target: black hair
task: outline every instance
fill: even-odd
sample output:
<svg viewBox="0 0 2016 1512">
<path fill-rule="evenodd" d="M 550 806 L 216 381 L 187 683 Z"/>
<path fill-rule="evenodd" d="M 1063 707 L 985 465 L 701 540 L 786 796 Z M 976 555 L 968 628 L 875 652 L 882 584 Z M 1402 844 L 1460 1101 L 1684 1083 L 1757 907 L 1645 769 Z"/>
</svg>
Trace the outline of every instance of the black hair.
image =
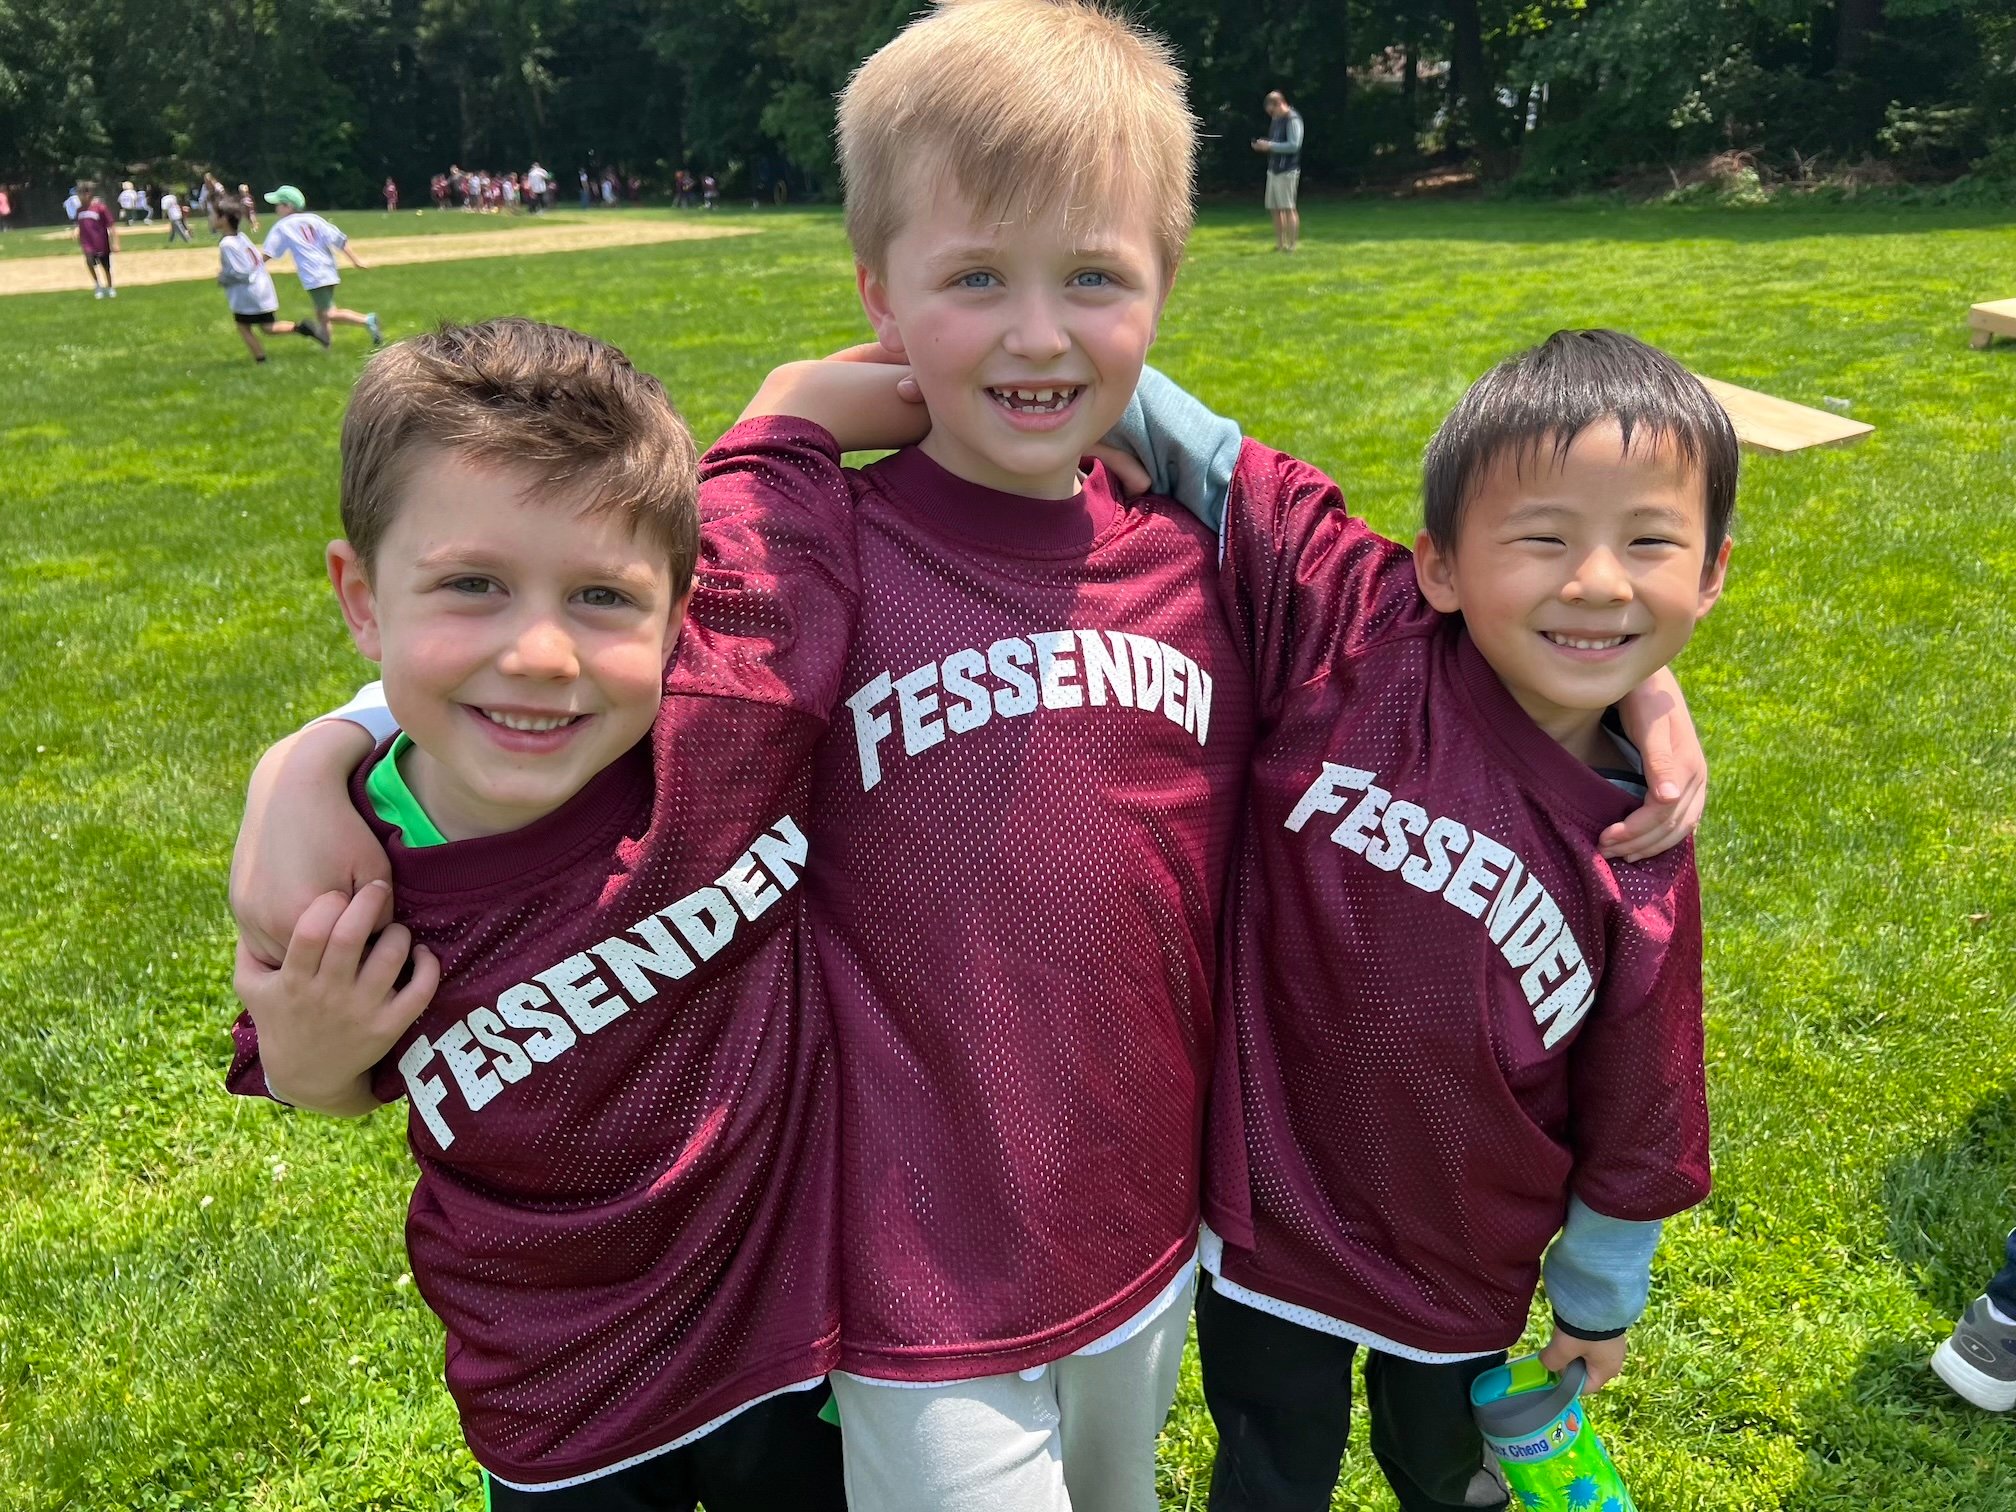
<svg viewBox="0 0 2016 1512">
<path fill-rule="evenodd" d="M 232 232 L 236 233 L 240 229 L 241 213 L 235 202 L 226 202 L 218 207 L 217 214 L 228 223 Z"/>
<path fill-rule="evenodd" d="M 1429 442 L 1424 463 L 1424 528 L 1440 549 L 1453 552 L 1462 510 L 1486 470 L 1509 451 L 1519 461 L 1545 450 L 1558 462 L 1584 430 L 1606 419 L 1617 423 L 1627 453 L 1638 435 L 1643 445 L 1669 441 L 1704 482 L 1707 553 L 1711 562 L 1732 525 L 1739 466 L 1738 441 L 1727 413 L 1695 376 L 1669 355 L 1623 332 L 1598 329 L 1559 331 L 1540 344 L 1503 361 L 1472 385 Z"/>
</svg>

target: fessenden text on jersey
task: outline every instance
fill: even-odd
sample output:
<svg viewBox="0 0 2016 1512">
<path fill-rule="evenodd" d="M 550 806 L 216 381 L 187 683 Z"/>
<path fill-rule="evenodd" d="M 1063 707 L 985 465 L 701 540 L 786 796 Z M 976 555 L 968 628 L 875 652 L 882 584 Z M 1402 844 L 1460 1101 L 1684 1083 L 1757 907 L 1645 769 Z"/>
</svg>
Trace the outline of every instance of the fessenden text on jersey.
<svg viewBox="0 0 2016 1512">
<path fill-rule="evenodd" d="M 1437 816 L 1377 785 L 1375 773 L 1326 761 L 1283 825 L 1298 834 L 1313 814 L 1341 812 L 1347 792 L 1363 795 L 1328 838 L 1380 870 L 1395 874 L 1423 892 L 1439 892 L 1446 903 L 1481 920 L 1508 965 L 1520 972 L 1520 987 L 1550 1050 L 1580 1022 L 1594 1002 L 1595 988 L 1587 959 L 1554 898 L 1515 852 L 1483 832 L 1446 816 Z M 1410 836 L 1421 838 L 1421 854 L 1411 854 Z"/>
<path fill-rule="evenodd" d="M 863 791 L 876 787 L 882 776 L 880 745 L 893 735 L 896 721 L 880 707 L 894 697 L 905 756 L 917 756 L 953 736 L 975 730 L 995 717 L 1011 718 L 1044 709 L 1108 706 L 1158 712 L 1206 745 L 1213 688 L 1212 676 L 1181 651 L 1158 640 L 1132 632 L 1067 629 L 999 639 L 984 650 L 966 647 L 895 678 L 883 670 L 845 701 L 854 717 Z M 954 701 L 941 705 L 938 689 Z"/>
<path fill-rule="evenodd" d="M 397 1060 L 412 1107 L 444 1151 L 455 1141 L 444 1108 L 449 1096 L 448 1083 L 428 1070 L 437 1059 L 446 1067 L 470 1114 L 479 1112 L 503 1090 L 566 1052 L 658 991 L 651 975 L 680 980 L 731 942 L 742 920 L 754 920 L 796 886 L 809 851 L 806 837 L 788 814 L 769 827 L 719 878 L 640 920 L 623 935 L 612 936 L 501 992 L 492 1006 L 477 1006 L 432 1036 L 417 1036 Z M 510 1030 L 531 1031 L 521 1040 Z"/>
</svg>

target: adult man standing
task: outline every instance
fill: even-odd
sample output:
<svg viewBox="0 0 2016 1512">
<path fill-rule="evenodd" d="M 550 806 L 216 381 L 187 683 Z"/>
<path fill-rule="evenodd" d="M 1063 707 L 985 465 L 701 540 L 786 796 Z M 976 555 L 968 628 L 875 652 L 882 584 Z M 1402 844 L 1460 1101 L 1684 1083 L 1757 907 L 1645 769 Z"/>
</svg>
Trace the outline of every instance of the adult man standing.
<svg viewBox="0 0 2016 1512">
<path fill-rule="evenodd" d="M 1295 205 L 1299 183 L 1299 158 L 1304 132 L 1302 117 L 1277 89 L 1266 96 L 1264 106 L 1271 119 L 1268 137 L 1253 140 L 1254 151 L 1268 155 L 1264 206 L 1272 213 L 1279 252 L 1293 253 L 1299 241 L 1299 216 Z"/>
</svg>

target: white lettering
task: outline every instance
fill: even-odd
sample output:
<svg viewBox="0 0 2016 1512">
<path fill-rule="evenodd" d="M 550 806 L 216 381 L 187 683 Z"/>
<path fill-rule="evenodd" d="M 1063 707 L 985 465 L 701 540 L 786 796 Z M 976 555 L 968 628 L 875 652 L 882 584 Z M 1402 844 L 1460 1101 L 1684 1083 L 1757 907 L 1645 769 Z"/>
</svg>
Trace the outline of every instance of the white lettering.
<svg viewBox="0 0 2016 1512">
<path fill-rule="evenodd" d="M 805 863 L 808 853 L 808 842 L 794 821 L 787 814 L 772 827 L 773 832 L 758 837 L 750 848 L 782 889 L 788 890 L 796 884 L 799 869 Z"/>
<path fill-rule="evenodd" d="M 533 1062 L 542 1064 L 549 1062 L 574 1045 L 577 1037 L 572 1026 L 558 1014 L 540 1011 L 533 1005 L 550 1004 L 551 1000 L 545 992 L 531 983 L 519 983 L 498 997 L 495 1011 L 511 1027 L 539 1031 L 534 1037 L 525 1041 L 523 1047 Z"/>
<path fill-rule="evenodd" d="M 457 1020 L 435 1038 L 435 1050 L 449 1069 L 471 1111 L 478 1111 L 502 1090 L 503 1082 L 487 1070 L 487 1055 L 472 1049 L 472 1034 L 465 1020 Z"/>
<path fill-rule="evenodd" d="M 1472 844 L 1444 892 L 1445 899 L 1472 917 L 1481 917 L 1487 899 L 1475 889 L 1480 885 L 1489 888 L 1501 881 L 1501 873 L 1491 868 L 1504 866 L 1514 858 L 1511 851 L 1481 831 L 1472 831 Z"/>
<path fill-rule="evenodd" d="M 424 1077 L 419 1073 L 433 1057 L 433 1045 L 424 1034 L 414 1040 L 401 1055 L 398 1066 L 406 1085 L 410 1103 L 444 1150 L 453 1144 L 454 1134 L 438 1110 L 447 1097 L 447 1085 L 438 1077 Z"/>
<path fill-rule="evenodd" d="M 1163 674 L 1163 648 L 1160 643 L 1146 636 L 1129 633 L 1125 637 L 1129 646 L 1136 707 L 1143 710 L 1154 710 L 1160 705 Z"/>
<path fill-rule="evenodd" d="M 657 916 L 638 921 L 631 932 L 643 938 L 648 949 L 620 937 L 611 937 L 592 947 L 592 953 L 603 960 L 632 1000 L 641 1003 L 655 996 L 658 987 L 646 974 L 647 969 L 674 980 L 688 976 L 694 965 Z"/>
<path fill-rule="evenodd" d="M 970 648 L 957 651 L 945 659 L 942 665 L 942 682 L 945 693 L 962 701 L 947 707 L 944 716 L 945 724 L 953 734 L 965 733 L 986 723 L 992 715 L 992 701 L 988 691 L 973 680 L 973 675 L 986 670 L 986 660 L 978 651 Z"/>
<path fill-rule="evenodd" d="M 1084 689 L 1068 680 L 1077 675 L 1077 665 L 1069 653 L 1076 637 L 1071 630 L 1035 633 L 1030 638 L 1036 652 L 1039 683 L 1043 708 L 1079 707 L 1084 701 Z"/>
<path fill-rule="evenodd" d="M 1390 872 L 1398 869 L 1409 855 L 1408 835 L 1420 835 L 1428 824 L 1428 816 L 1420 806 L 1406 800 L 1396 800 L 1389 803 L 1385 811 L 1382 825 L 1383 845 L 1369 845 L 1364 853 L 1367 861 L 1382 870 Z"/>
<path fill-rule="evenodd" d="M 883 671 L 846 701 L 854 716 L 858 753 L 864 791 L 872 789 L 881 781 L 881 768 L 877 748 L 880 741 L 892 734 L 892 722 L 886 714 L 873 713 L 874 708 L 891 695 L 892 687 L 889 675 Z"/>
<path fill-rule="evenodd" d="M 586 953 L 579 953 L 536 975 L 536 979 L 547 987 L 559 1007 L 583 1034 L 592 1034 L 627 1011 L 628 1005 L 618 997 L 605 1004 L 598 1001 L 609 994 L 608 984 L 596 972 L 594 963 Z"/>
<path fill-rule="evenodd" d="M 533 1063 L 523 1047 L 503 1032 L 505 1025 L 491 1008 L 480 1006 L 470 1011 L 465 1020 L 476 1040 L 491 1052 L 493 1068 L 505 1084 L 514 1084 L 530 1073 Z"/>
<path fill-rule="evenodd" d="M 1450 855 L 1461 853 L 1470 844 L 1470 831 L 1460 823 L 1445 816 L 1438 816 L 1431 822 L 1424 839 L 1425 856 L 1409 859 L 1401 869 L 1402 878 L 1422 891 L 1437 892 L 1441 890 L 1451 871 Z"/>
<path fill-rule="evenodd" d="M 1187 711 L 1184 698 L 1186 671 L 1194 670 L 1194 665 L 1180 653 L 1172 650 L 1165 656 L 1165 686 L 1162 710 L 1165 718 L 1181 727 L 1187 727 Z"/>
<path fill-rule="evenodd" d="M 1325 761 L 1321 774 L 1303 794 L 1283 827 L 1298 833 L 1315 813 L 1338 813 L 1344 806 L 1343 792 L 1352 791 L 1362 792 L 1372 781 L 1373 773 Z"/>
<path fill-rule="evenodd" d="M 995 677 L 1009 686 L 994 693 L 994 710 L 1005 718 L 1034 712 L 1038 704 L 1037 685 L 1024 669 L 1034 658 L 1028 642 L 1017 638 L 1004 638 L 993 643 L 988 652 L 988 665 Z"/>
<path fill-rule="evenodd" d="M 751 853 L 746 852 L 731 868 L 715 880 L 730 895 L 745 918 L 753 921 L 782 895 L 756 865 Z"/>
<path fill-rule="evenodd" d="M 1336 828 L 1330 837 L 1333 842 L 1353 851 L 1363 852 L 1367 847 L 1371 827 L 1378 819 L 1391 795 L 1385 789 L 1373 784 L 1365 790 L 1364 794 L 1343 821 Z"/>
<path fill-rule="evenodd" d="M 1547 1025 L 1542 1044 L 1550 1050 L 1581 1021 L 1593 1003 L 1594 995 L 1591 973 L 1586 963 L 1578 961 L 1574 974 L 1551 994 L 1547 1000 L 1535 1009 L 1536 1024 Z"/>
<path fill-rule="evenodd" d="M 936 685 L 938 669 L 936 665 L 927 663 L 894 682 L 904 735 L 904 747 L 906 755 L 916 755 L 945 739 L 944 725 L 935 716 L 939 704 L 936 693 L 925 695 L 923 691 Z"/>
<path fill-rule="evenodd" d="M 1098 631 L 1079 630 L 1079 636 L 1086 683 L 1092 705 L 1102 706 L 1107 703 L 1109 689 L 1119 705 L 1126 706 L 1132 703 L 1130 662 L 1126 645 L 1121 632 L 1105 632 L 1111 643 Z"/>
<path fill-rule="evenodd" d="M 737 915 L 725 894 L 715 887 L 703 887 L 660 912 L 662 916 L 670 920 L 690 944 L 697 958 L 704 961 L 716 954 L 733 936 L 737 923 Z"/>
</svg>

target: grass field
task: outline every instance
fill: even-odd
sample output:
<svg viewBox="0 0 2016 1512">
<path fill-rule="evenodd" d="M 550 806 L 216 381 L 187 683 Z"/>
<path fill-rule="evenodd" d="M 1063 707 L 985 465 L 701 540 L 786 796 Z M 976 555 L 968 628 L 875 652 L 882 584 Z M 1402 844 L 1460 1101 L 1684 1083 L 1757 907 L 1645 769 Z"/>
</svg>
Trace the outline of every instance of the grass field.
<svg viewBox="0 0 2016 1512">
<path fill-rule="evenodd" d="M 1748 462 L 1728 596 L 1679 667 L 1714 761 L 1715 799 L 1702 835 L 1717 1191 L 1672 1228 L 1630 1367 L 1597 1410 L 1645 1512 L 2016 1510 L 2016 1427 L 1950 1400 L 1924 1359 L 1992 1269 L 2016 1209 L 2016 1093 L 2008 1052 L 2016 990 L 2016 346 L 1967 350 L 1966 304 L 2016 293 L 2016 228 L 1989 215 L 1340 205 L 1308 210 L 1301 256 L 1276 258 L 1258 209 L 1207 213 L 1154 360 L 1262 437 L 1326 464 L 1380 529 L 1412 534 L 1419 448 L 1466 383 L 1497 357 L 1562 325 L 1619 324 L 1718 377 L 1815 404 L 1832 395 L 1878 429 L 1860 448 Z M 214 287 L 170 284 L 99 304 L 80 292 L 0 300 L 0 694 L 14 711 L 0 734 L 0 1503 L 21 1508 L 475 1508 L 481 1497 L 438 1378 L 439 1332 L 407 1280 L 399 1233 L 408 1173 L 399 1116 L 343 1126 L 232 1099 L 221 1090 L 232 1005 L 222 882 L 244 774 L 264 743 L 361 680 L 318 569 L 335 521 L 336 421 L 366 341 L 340 329 L 332 352 L 282 340 L 264 369 L 248 363 Z M 726 212 L 764 236 L 347 275 L 346 294 L 406 333 L 440 318 L 528 312 L 612 338 L 665 380 L 700 434 L 717 434 L 771 363 L 860 338 L 837 216 Z M 1212 1443 L 1191 1370 L 1162 1448 L 1166 1506 L 1202 1508 Z M 1335 1506 L 1389 1508 L 1360 1436 Z M 496 218 L 428 215 L 413 224 L 461 232 Z"/>
</svg>

